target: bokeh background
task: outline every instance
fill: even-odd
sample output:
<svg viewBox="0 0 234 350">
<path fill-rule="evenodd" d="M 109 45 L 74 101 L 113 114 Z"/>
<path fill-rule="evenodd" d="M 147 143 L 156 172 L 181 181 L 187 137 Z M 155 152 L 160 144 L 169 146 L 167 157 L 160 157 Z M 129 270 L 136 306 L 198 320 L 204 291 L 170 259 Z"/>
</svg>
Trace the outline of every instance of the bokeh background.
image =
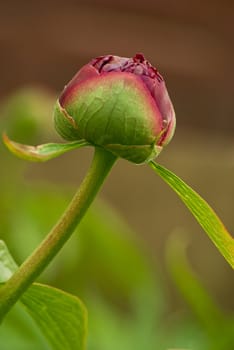
<svg viewBox="0 0 234 350">
<path fill-rule="evenodd" d="M 0 74 L 1 78 L 0 91 L 0 98 L 3 104 L 20 89 L 34 86 L 48 92 L 48 120 L 45 128 L 51 131 L 54 98 L 80 67 L 94 57 L 111 53 L 122 56 L 131 56 L 138 52 L 143 52 L 148 60 L 157 67 L 164 77 L 177 114 L 177 130 L 173 140 L 160 156 L 158 161 L 173 171 L 194 187 L 215 209 L 231 232 L 234 232 L 233 208 L 234 200 L 234 97 L 234 65 L 234 1 L 228 0 L 184 1 L 155 0 L 133 1 L 84 0 L 70 1 L 10 1 L 0 3 Z M 167 275 L 165 264 L 165 248 L 169 235 L 176 230 L 184 230 L 189 237 L 189 260 L 194 269 L 220 306 L 228 313 L 232 313 L 234 308 L 233 294 L 234 290 L 233 275 L 231 269 L 187 210 L 172 191 L 146 166 L 135 166 L 121 159 L 112 172 L 100 195 L 118 211 L 144 243 L 152 261 L 163 274 L 169 296 L 171 311 L 186 307 Z M 43 181 L 61 186 L 77 186 L 83 177 L 91 159 L 91 151 L 83 150 L 69 154 L 45 164 L 35 164 L 25 167 L 24 179 L 32 185 Z M 56 136 L 45 132 L 41 141 L 57 141 Z M 0 176 L 6 180 L 7 171 L 2 163 Z"/>
</svg>

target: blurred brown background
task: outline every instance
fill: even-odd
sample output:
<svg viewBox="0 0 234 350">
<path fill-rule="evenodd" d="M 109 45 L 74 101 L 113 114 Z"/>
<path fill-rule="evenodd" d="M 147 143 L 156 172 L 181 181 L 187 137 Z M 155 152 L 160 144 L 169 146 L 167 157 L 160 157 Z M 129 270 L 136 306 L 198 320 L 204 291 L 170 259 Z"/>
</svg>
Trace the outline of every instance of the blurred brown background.
<svg viewBox="0 0 234 350">
<path fill-rule="evenodd" d="M 177 131 L 174 139 L 158 160 L 183 178 L 204 196 L 220 215 L 230 230 L 234 232 L 233 210 L 234 200 L 234 141 L 233 137 L 234 127 L 234 68 L 234 2 L 230 0 L 184 1 L 155 0 L 133 1 L 84 0 L 80 1 L 14 1 L 0 2 L 0 73 L 1 77 L 0 98 L 4 98 L 19 88 L 33 84 L 48 88 L 58 93 L 79 68 L 93 57 L 111 53 L 122 56 L 131 56 L 141 51 L 164 76 L 177 114 Z M 102 193 L 113 206 L 117 208 L 139 234 L 143 235 L 147 243 L 151 255 L 162 262 L 163 269 L 164 246 L 169 235 L 175 228 L 181 228 L 188 232 L 191 238 L 190 256 L 192 264 L 207 286 L 226 309 L 234 306 L 232 298 L 234 288 L 232 271 L 210 241 L 172 191 L 145 166 L 137 167 L 124 161 L 119 161 L 111 175 Z M 90 159 L 90 151 L 80 151 L 46 164 L 31 166 L 27 176 L 36 180 L 42 178 L 54 182 L 78 184 L 84 174 Z"/>
</svg>

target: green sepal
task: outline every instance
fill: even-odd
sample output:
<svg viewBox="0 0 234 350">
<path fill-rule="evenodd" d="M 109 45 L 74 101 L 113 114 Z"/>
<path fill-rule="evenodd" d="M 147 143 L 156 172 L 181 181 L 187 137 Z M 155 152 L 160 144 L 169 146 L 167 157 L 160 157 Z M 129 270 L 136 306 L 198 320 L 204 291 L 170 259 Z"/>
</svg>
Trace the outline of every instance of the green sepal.
<svg viewBox="0 0 234 350">
<path fill-rule="evenodd" d="M 144 162 L 148 162 L 158 156 L 162 149 L 162 147 L 158 146 L 154 143 L 151 145 L 131 145 L 109 144 L 103 146 L 103 147 L 117 156 L 128 160 L 133 163 L 140 164 Z"/>
<path fill-rule="evenodd" d="M 161 121 L 161 116 L 155 106 L 149 93 L 145 88 L 143 83 L 133 75 L 121 73 L 121 75 L 115 74 L 110 74 L 101 76 L 96 80 L 91 79 L 79 85 L 68 97 L 65 102 L 57 101 L 54 110 L 54 117 L 55 127 L 57 131 L 64 139 L 72 141 L 81 139 L 86 140 L 91 144 L 106 149 L 119 157 L 124 158 L 135 163 L 143 163 L 155 157 L 158 153 L 155 146 L 160 138 L 162 130 Z"/>
<path fill-rule="evenodd" d="M 229 264 L 234 268 L 234 240 L 222 222 L 214 211 L 204 199 L 182 180 L 176 175 L 167 169 L 153 161 L 149 162 L 149 164 L 158 175 L 177 193 L 180 198 L 191 212 L 201 226 L 205 231 Z"/>
<path fill-rule="evenodd" d="M 20 158 L 30 161 L 39 162 L 43 162 L 59 156 L 68 151 L 90 145 L 87 141 L 83 140 L 76 141 L 65 143 L 49 143 L 36 146 L 26 145 L 10 140 L 6 134 L 3 134 L 3 141 L 7 148 L 14 154 Z"/>
</svg>

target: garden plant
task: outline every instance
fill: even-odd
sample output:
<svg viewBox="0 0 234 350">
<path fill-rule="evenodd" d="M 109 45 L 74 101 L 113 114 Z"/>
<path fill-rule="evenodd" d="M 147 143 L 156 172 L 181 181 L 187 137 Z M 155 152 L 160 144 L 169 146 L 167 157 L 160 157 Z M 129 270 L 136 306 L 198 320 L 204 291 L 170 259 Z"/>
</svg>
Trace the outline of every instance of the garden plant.
<svg viewBox="0 0 234 350">
<path fill-rule="evenodd" d="M 110 55 L 97 57 L 83 67 L 65 87 L 55 105 L 54 112 L 54 123 L 56 131 L 68 142 L 62 143 L 48 143 L 37 146 L 30 146 L 13 141 L 4 133 L 3 140 L 8 149 L 19 157 L 30 161 L 43 162 L 59 156 L 71 150 L 83 147 L 94 147 L 94 155 L 88 172 L 68 207 L 46 237 L 30 256 L 19 266 L 15 263 L 3 241 L 0 246 L 0 316 L 1 322 L 17 302 L 21 301 L 43 332 L 53 349 L 85 349 L 87 333 L 87 312 L 85 306 L 77 297 L 52 287 L 34 282 L 54 258 L 73 233 L 90 206 L 119 157 L 136 164 L 147 165 L 171 187 L 188 208 L 232 268 L 234 267 L 234 240 L 214 211 L 204 199 L 174 173 L 154 161 L 163 149 L 172 139 L 176 124 L 174 108 L 168 94 L 164 80 L 157 70 L 148 62 L 142 54 L 136 54 L 132 59 Z M 179 281 L 178 274 L 182 270 L 176 265 L 180 258 L 178 250 L 184 255 L 176 237 L 170 244 L 168 250 L 175 257 L 171 271 L 183 291 L 183 282 Z M 189 267 L 182 272 L 190 279 L 192 287 L 198 290 L 200 295 L 207 295 L 193 275 Z M 227 334 L 234 327 L 233 322 L 225 321 Z M 217 312 L 210 302 L 209 314 Z M 190 291 L 186 289 L 188 300 Z M 183 266 L 187 266 L 185 257 Z"/>
</svg>

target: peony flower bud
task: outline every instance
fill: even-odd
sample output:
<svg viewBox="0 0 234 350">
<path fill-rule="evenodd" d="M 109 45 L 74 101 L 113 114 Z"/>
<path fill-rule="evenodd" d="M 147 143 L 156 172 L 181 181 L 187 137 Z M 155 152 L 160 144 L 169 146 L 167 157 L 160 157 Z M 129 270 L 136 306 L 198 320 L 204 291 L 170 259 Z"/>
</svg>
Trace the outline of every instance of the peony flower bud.
<svg viewBox="0 0 234 350">
<path fill-rule="evenodd" d="M 127 58 L 110 55 L 97 57 L 82 68 L 65 87 L 55 106 L 54 116 L 56 129 L 61 136 L 68 140 L 85 140 L 96 146 L 102 147 L 116 155 L 136 163 L 147 162 L 157 156 L 165 145 L 171 140 L 175 127 L 175 113 L 163 79 L 156 69 L 146 60 L 142 54 L 137 54 L 132 58 Z"/>
</svg>

